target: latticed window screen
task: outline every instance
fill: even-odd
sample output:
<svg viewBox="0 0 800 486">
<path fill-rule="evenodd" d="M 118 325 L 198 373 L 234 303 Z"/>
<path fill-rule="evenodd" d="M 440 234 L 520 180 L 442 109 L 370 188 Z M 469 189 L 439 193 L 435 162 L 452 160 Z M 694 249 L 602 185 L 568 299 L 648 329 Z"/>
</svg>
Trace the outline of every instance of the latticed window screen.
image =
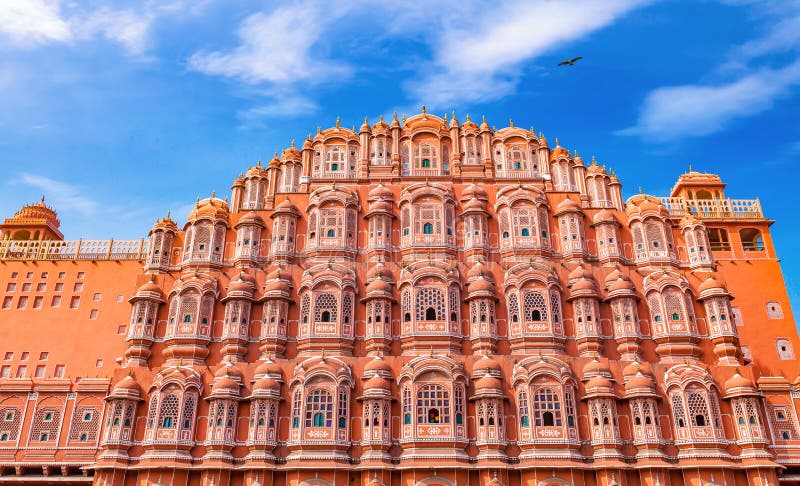
<svg viewBox="0 0 800 486">
<path fill-rule="evenodd" d="M 196 403 L 196 396 L 193 394 L 188 394 L 184 396 L 181 428 L 188 430 L 192 429 L 194 424 L 194 418 Z"/>
<path fill-rule="evenodd" d="M 83 441 L 94 442 L 97 440 L 97 436 L 99 429 L 99 420 L 100 416 L 99 409 L 95 407 L 78 407 L 72 419 L 72 424 L 70 432 L 70 441 Z"/>
<path fill-rule="evenodd" d="M 341 386 L 339 390 L 338 395 L 338 414 L 340 426 L 346 426 L 347 422 L 349 406 L 348 405 L 348 393 L 345 387 Z"/>
<path fill-rule="evenodd" d="M 562 418 L 562 411 L 561 402 L 558 393 L 552 389 L 547 387 L 536 390 L 533 396 L 533 406 L 534 422 L 537 427 L 546 426 L 555 426 L 559 427 L 563 425 Z"/>
<path fill-rule="evenodd" d="M 525 319 L 527 321 L 544 321 L 548 319 L 545 297 L 542 292 L 532 291 L 524 294 L 523 304 Z"/>
<path fill-rule="evenodd" d="M 499 211 L 498 217 L 499 219 L 499 227 L 502 238 L 506 238 L 510 236 L 509 219 L 509 208 L 504 208 Z"/>
<path fill-rule="evenodd" d="M 526 156 L 525 152 L 522 147 L 518 146 L 513 146 L 508 150 L 507 155 L 507 168 L 514 170 L 523 170 L 527 169 Z"/>
<path fill-rule="evenodd" d="M 320 232 L 322 237 L 342 237 L 344 225 L 343 217 L 344 213 L 344 209 L 338 208 L 327 208 L 320 211 Z"/>
<path fill-rule="evenodd" d="M 681 321 L 685 320 L 684 311 L 681 304 L 681 295 L 676 289 L 669 289 L 664 292 L 664 300 L 667 313 L 671 320 L 679 320 Z"/>
<path fill-rule="evenodd" d="M 719 436 L 722 431 L 721 414 L 719 408 L 719 401 L 715 390 L 711 389 L 708 393 L 708 400 L 710 405 L 711 417 L 713 420 L 713 424 L 717 429 L 717 433 Z"/>
<path fill-rule="evenodd" d="M 56 438 L 61 421 L 61 409 L 54 407 L 44 407 L 36 411 L 31 428 L 31 441 L 54 441 Z"/>
<path fill-rule="evenodd" d="M 179 399 L 176 395 L 170 394 L 163 399 L 160 406 L 159 419 L 159 428 L 171 429 L 176 427 L 176 424 L 178 416 L 179 403 L 180 403 Z"/>
<path fill-rule="evenodd" d="M 647 299 L 648 306 L 651 314 L 651 318 L 653 322 L 663 322 L 660 296 L 654 292 Z"/>
<path fill-rule="evenodd" d="M 417 290 L 416 297 L 416 321 L 432 320 L 428 317 L 434 317 L 434 320 L 444 320 L 445 310 L 445 301 L 444 294 L 441 289 L 426 287 Z"/>
<path fill-rule="evenodd" d="M 411 423 L 411 415 L 413 407 L 411 396 L 411 390 L 408 385 L 403 388 L 402 402 L 403 412 L 403 422 L 406 426 Z"/>
<path fill-rule="evenodd" d="M 459 291 L 456 286 L 451 286 L 449 289 L 449 303 L 450 317 L 451 321 L 459 322 L 460 317 L 460 306 Z"/>
<path fill-rule="evenodd" d="M 326 168 L 330 171 L 346 171 L 346 160 L 345 149 L 339 146 L 326 148 Z"/>
<path fill-rule="evenodd" d="M 524 390 L 519 390 L 518 395 L 518 407 L 519 411 L 520 423 L 523 426 L 528 426 L 530 422 L 530 416 L 528 398 L 527 392 Z"/>
<path fill-rule="evenodd" d="M 429 384 L 421 387 L 417 393 L 417 421 L 421 424 L 450 424 L 450 403 L 449 392 L 441 385 Z"/>
<path fill-rule="evenodd" d="M 642 412 L 643 418 L 645 425 L 658 425 L 657 413 L 656 415 L 655 411 L 657 410 L 651 400 L 646 399 L 642 401 Z"/>
<path fill-rule="evenodd" d="M 789 410 L 788 407 L 780 406 L 771 406 L 771 420 L 776 431 L 776 438 L 780 440 L 800 440 L 800 434 L 794 417 Z"/>
<path fill-rule="evenodd" d="M 663 236 L 662 228 L 660 223 L 653 222 L 649 222 L 645 224 L 645 232 L 647 241 L 650 248 L 664 249 L 666 245 L 664 241 Z"/>
<path fill-rule="evenodd" d="M 575 409 L 575 402 L 572 387 L 566 387 L 565 394 L 565 408 L 567 419 L 567 425 L 570 427 L 574 427 L 576 423 L 575 416 L 576 418 Z"/>
<path fill-rule="evenodd" d="M 679 392 L 673 392 L 670 397 L 672 407 L 673 415 L 674 422 L 677 427 L 682 428 L 687 427 L 686 417 L 684 408 L 683 399 Z"/>
<path fill-rule="evenodd" d="M 525 237 L 537 237 L 538 235 L 536 224 L 536 213 L 535 209 L 519 208 L 514 210 L 513 215 L 514 231 L 515 235 Z"/>
<path fill-rule="evenodd" d="M 697 392 L 688 392 L 686 398 L 688 408 L 691 419 L 692 426 L 711 426 L 708 405 L 705 394 Z"/>
<path fill-rule="evenodd" d="M 352 322 L 353 318 L 353 294 L 349 291 L 345 291 L 342 297 L 342 315 L 344 323 L 348 323 Z"/>
<path fill-rule="evenodd" d="M 193 323 L 197 322 L 197 316 L 199 295 L 193 294 L 180 295 L 180 305 L 179 318 L 180 322 L 189 323 Z"/>
<path fill-rule="evenodd" d="M 323 322 L 327 316 L 327 322 L 338 322 L 338 299 L 333 293 L 321 293 L 316 296 L 315 300 L 314 321 L 317 322 Z"/>
<path fill-rule="evenodd" d="M 301 318 L 301 322 L 305 323 L 308 321 L 308 317 L 310 313 L 310 301 L 311 299 L 308 291 L 302 295 L 301 300 L 301 306 L 300 310 Z"/>
<path fill-rule="evenodd" d="M 457 383 L 454 387 L 454 407 L 456 422 L 457 426 L 463 423 L 464 404 L 464 397 L 462 385 Z"/>
<path fill-rule="evenodd" d="M 437 149 L 430 144 L 427 143 L 423 143 L 414 148 L 414 164 L 415 168 L 438 168 L 437 153 Z"/>
<path fill-rule="evenodd" d="M 333 423 L 333 399 L 331 395 L 328 391 L 321 389 L 317 389 L 309 393 L 306 399 L 305 420 L 305 427 L 332 427 Z"/>
<path fill-rule="evenodd" d="M 430 225 L 431 231 L 429 234 L 438 235 L 442 235 L 442 220 L 441 215 L 442 209 L 441 205 L 424 204 L 415 207 L 415 234 L 420 235 L 425 234 L 424 230 L 426 225 Z"/>
<path fill-rule="evenodd" d="M 561 301 L 559 292 L 556 290 L 551 290 L 550 295 L 550 307 L 552 315 L 552 321 L 556 323 L 560 323 L 561 307 Z M 556 327 L 560 329 L 560 325 Z"/>
<path fill-rule="evenodd" d="M 18 437 L 22 420 L 22 413 L 20 409 L 16 407 L 5 407 L 0 409 L 0 438 L 0 442 L 5 441 L 16 441 Z"/>
<path fill-rule="evenodd" d="M 149 405 L 147 420 L 147 427 L 152 429 L 156 427 L 156 418 L 159 412 L 158 401 L 158 395 L 156 394 L 151 397 Z"/>
<path fill-rule="evenodd" d="M 296 390 L 293 395 L 292 408 L 292 428 L 299 428 L 300 424 L 301 408 L 302 401 L 301 394 L 301 390 Z"/>
<path fill-rule="evenodd" d="M 516 323 L 519 319 L 519 303 L 518 298 L 516 293 L 513 292 L 508 295 L 508 307 L 511 321 Z"/>
</svg>

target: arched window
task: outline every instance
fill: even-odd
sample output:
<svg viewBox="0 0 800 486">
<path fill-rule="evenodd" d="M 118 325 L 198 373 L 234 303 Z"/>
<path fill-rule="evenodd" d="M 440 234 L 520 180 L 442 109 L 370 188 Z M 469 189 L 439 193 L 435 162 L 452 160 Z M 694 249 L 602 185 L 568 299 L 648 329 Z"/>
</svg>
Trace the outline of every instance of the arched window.
<svg viewBox="0 0 800 486">
<path fill-rule="evenodd" d="M 423 227 L 423 234 L 433 234 L 433 225 L 430 223 L 425 223 Z"/>
<path fill-rule="evenodd" d="M 534 400 L 533 407 L 535 424 L 537 427 L 558 426 L 562 426 L 562 419 L 561 412 L 562 408 L 559 396 L 552 388 L 541 388 L 534 393 Z"/>
<path fill-rule="evenodd" d="M 418 391 L 417 396 L 417 418 L 419 424 L 427 423 L 446 424 L 450 424 L 450 402 L 449 393 L 442 385 L 430 384 L 422 386 Z"/>
<path fill-rule="evenodd" d="M 327 391 L 323 389 L 316 389 L 307 395 L 306 401 L 305 422 L 305 427 L 331 427 L 333 424 L 333 400 L 331 394 Z"/>
<path fill-rule="evenodd" d="M 744 251 L 764 251 L 764 246 L 762 236 L 759 230 L 751 228 L 747 228 L 740 231 L 740 237 Z"/>
</svg>

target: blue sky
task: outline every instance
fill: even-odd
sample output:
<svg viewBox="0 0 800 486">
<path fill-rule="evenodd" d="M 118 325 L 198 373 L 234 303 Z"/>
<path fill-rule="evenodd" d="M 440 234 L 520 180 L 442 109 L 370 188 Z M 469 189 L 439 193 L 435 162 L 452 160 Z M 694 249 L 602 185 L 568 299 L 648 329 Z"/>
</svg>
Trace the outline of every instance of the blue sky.
<svg viewBox="0 0 800 486">
<path fill-rule="evenodd" d="M 0 189 L 0 215 L 10 215 L 24 202 L 36 201 L 43 192 L 58 210 L 66 238 L 139 238 L 169 208 L 182 221 L 197 195 L 227 194 L 233 178 L 250 165 L 340 117 L 346 127 L 396 111 L 415 113 L 424 102 L 430 112 L 485 115 L 491 125 L 533 126 L 564 146 L 613 168 L 622 179 L 625 198 L 639 190 L 665 196 L 679 174 L 689 167 L 721 174 L 733 198 L 760 197 L 766 214 L 776 220 L 773 234 L 796 310 L 800 301 L 800 252 L 794 160 L 800 159 L 800 2 L 796 0 L 683 1 L 603 0 L 492 2 L 444 0 L 423 8 L 412 0 L 335 2 L 297 0 L 292 5 L 242 0 L 78 1 L 28 0 L 0 2 Z M 556 68 L 558 61 L 578 55 L 585 58 L 571 68 Z"/>
</svg>

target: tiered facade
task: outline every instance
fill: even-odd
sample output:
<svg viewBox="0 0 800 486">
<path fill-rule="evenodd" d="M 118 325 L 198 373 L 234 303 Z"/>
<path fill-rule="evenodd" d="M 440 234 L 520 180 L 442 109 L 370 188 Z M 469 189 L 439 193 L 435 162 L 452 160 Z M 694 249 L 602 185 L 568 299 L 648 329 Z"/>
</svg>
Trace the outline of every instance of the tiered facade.
<svg viewBox="0 0 800 486">
<path fill-rule="evenodd" d="M 680 177 L 669 198 L 637 194 L 624 201 L 617 176 L 530 131 L 422 114 L 361 127 L 357 132 L 336 124 L 234 179 L 230 198 L 199 198 L 182 228 L 167 215 L 140 241 L 63 241 L 55 211 L 40 201 L 0 224 L 0 292 L 0 481 L 113 485 L 176 484 L 409 485 L 632 485 L 797 484 L 800 470 L 798 338 L 778 262 L 758 200 L 727 200 L 720 177 L 691 171 Z"/>
</svg>

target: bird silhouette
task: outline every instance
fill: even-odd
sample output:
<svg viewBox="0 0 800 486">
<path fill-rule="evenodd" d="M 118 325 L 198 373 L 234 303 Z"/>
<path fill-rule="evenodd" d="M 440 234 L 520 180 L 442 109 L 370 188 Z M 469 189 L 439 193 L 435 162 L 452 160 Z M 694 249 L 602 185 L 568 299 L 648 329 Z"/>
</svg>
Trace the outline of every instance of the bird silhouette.
<svg viewBox="0 0 800 486">
<path fill-rule="evenodd" d="M 582 58 L 583 57 L 579 56 L 566 61 L 561 62 L 557 65 L 560 66 L 567 66 L 565 65 L 573 66 L 575 62 L 576 62 L 582 59 Z"/>
</svg>

